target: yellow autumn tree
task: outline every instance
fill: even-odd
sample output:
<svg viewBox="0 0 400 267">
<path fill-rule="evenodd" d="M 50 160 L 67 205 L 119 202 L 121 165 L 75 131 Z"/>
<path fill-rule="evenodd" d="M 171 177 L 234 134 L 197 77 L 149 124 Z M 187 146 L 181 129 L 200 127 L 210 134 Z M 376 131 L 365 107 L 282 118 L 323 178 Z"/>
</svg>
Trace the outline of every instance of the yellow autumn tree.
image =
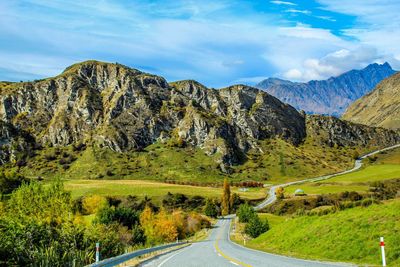
<svg viewBox="0 0 400 267">
<path fill-rule="evenodd" d="M 283 187 L 279 187 L 275 190 L 275 194 L 278 200 L 283 199 L 284 199 L 284 189 Z"/>
<path fill-rule="evenodd" d="M 168 215 L 164 209 L 161 209 L 159 213 L 156 215 L 155 230 L 155 238 L 160 242 L 172 242 L 176 240 L 178 236 L 177 226 L 175 224 L 172 218 Z"/>
<path fill-rule="evenodd" d="M 229 214 L 230 212 L 230 200 L 231 196 L 230 185 L 227 179 L 228 178 L 225 178 L 223 188 L 223 193 L 221 206 L 221 214 L 224 216 Z"/>
<path fill-rule="evenodd" d="M 178 234 L 178 238 L 180 239 L 185 239 L 188 231 L 188 225 L 187 214 L 186 214 L 181 210 L 177 210 L 173 212 L 171 216 L 174 223 L 176 227 Z"/>
<path fill-rule="evenodd" d="M 83 199 L 82 204 L 82 208 L 85 215 L 95 214 L 98 210 L 106 206 L 107 205 L 107 201 L 104 197 L 97 195 L 91 195 L 93 196 L 88 196 Z"/>
<path fill-rule="evenodd" d="M 155 216 L 152 210 L 149 206 L 146 206 L 144 210 L 142 212 L 140 216 L 140 222 L 145 234 L 146 238 L 147 238 L 147 242 L 151 244 L 155 244 L 154 242 L 156 241 L 154 235 L 155 229 L 154 231 L 155 225 Z"/>
</svg>

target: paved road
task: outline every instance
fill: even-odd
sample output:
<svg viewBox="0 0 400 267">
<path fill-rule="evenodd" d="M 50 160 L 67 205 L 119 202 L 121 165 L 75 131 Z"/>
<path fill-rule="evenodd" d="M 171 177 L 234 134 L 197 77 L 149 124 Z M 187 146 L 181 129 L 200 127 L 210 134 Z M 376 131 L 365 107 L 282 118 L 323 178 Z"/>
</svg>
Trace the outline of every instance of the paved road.
<svg viewBox="0 0 400 267">
<path fill-rule="evenodd" d="M 329 263 L 314 261 L 310 261 L 276 255 L 246 248 L 232 242 L 229 237 L 230 224 L 232 220 L 233 216 L 219 219 L 215 227 L 211 232 L 207 240 L 190 245 L 190 246 L 174 252 L 166 254 L 149 261 L 141 266 L 154 267 L 188 267 L 193 266 L 206 267 L 210 266 L 215 267 L 235 266 L 252 267 L 262 266 L 265 267 L 305 267 L 352 266 L 342 263 Z M 361 157 L 355 161 L 354 167 L 350 170 L 334 174 L 278 185 L 271 187 L 268 198 L 254 208 L 258 210 L 272 203 L 276 200 L 275 189 L 280 186 L 284 187 L 287 186 L 300 183 L 324 180 L 340 175 L 352 172 L 361 168 L 362 164 L 362 159 L 380 152 L 398 147 L 400 147 L 400 144 L 394 146 L 372 152 Z"/>
<path fill-rule="evenodd" d="M 292 185 L 299 184 L 307 182 L 313 182 L 325 180 L 329 179 L 333 177 L 353 172 L 361 168 L 362 166 L 362 159 L 364 159 L 375 154 L 380 153 L 384 151 L 389 150 L 400 147 L 400 143 L 396 145 L 392 146 L 369 153 L 362 156 L 359 159 L 355 160 L 354 166 L 352 169 L 337 173 L 318 177 L 301 180 L 273 186 L 270 189 L 267 198 L 256 206 L 253 208 L 256 210 L 260 210 L 276 201 L 276 197 L 275 192 L 278 187 L 286 187 Z"/>
<path fill-rule="evenodd" d="M 148 267 L 189 267 L 193 266 L 200 267 L 231 267 L 235 266 L 252 267 L 323 267 L 346 266 L 351 266 L 344 264 L 326 263 L 322 262 L 302 260 L 288 257 L 271 254 L 249 249 L 233 243 L 229 238 L 229 230 L 231 221 L 233 216 L 222 219 L 219 219 L 214 229 L 212 230 L 208 239 L 201 242 L 195 243 L 190 246 L 174 252 L 162 256 L 142 265 Z"/>
</svg>

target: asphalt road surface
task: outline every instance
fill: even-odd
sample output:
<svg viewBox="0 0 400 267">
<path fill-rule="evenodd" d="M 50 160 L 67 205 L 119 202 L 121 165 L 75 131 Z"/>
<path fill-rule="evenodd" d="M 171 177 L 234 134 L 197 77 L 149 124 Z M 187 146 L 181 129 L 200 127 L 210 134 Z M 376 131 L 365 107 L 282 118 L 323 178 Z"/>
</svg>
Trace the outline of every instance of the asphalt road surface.
<svg viewBox="0 0 400 267">
<path fill-rule="evenodd" d="M 261 252 L 256 250 L 249 249 L 234 243 L 229 238 L 229 229 L 233 216 L 220 219 L 212 230 L 208 239 L 204 241 L 195 243 L 180 250 L 175 251 L 156 258 L 141 265 L 148 267 L 189 267 L 193 266 L 200 267 L 231 267 L 235 266 L 254 267 L 317 267 L 352 266 L 339 263 L 329 263 L 314 261 L 303 260 Z"/>
</svg>

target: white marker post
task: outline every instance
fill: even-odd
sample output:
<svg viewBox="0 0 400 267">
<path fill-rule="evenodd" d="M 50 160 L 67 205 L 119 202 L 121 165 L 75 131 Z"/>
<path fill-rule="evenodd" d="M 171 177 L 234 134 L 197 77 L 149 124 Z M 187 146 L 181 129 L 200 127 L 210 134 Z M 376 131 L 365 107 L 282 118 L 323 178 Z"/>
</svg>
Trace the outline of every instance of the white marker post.
<svg viewBox="0 0 400 267">
<path fill-rule="evenodd" d="M 385 252 L 384 243 L 384 238 L 382 237 L 380 237 L 380 243 L 382 258 L 382 266 L 386 266 Z"/>
<path fill-rule="evenodd" d="M 95 253 L 96 262 L 99 262 L 100 258 L 100 256 L 99 249 L 100 245 L 98 241 L 96 244 L 96 255 Z"/>
</svg>

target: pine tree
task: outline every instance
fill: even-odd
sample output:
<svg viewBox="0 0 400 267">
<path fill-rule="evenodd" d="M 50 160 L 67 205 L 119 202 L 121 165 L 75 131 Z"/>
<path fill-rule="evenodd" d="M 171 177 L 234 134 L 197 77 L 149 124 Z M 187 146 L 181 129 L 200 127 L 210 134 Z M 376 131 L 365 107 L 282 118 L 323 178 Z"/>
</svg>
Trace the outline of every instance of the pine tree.
<svg viewBox="0 0 400 267">
<path fill-rule="evenodd" d="M 221 206 L 222 206 L 222 210 L 221 212 L 223 216 L 228 215 L 230 212 L 230 196 L 231 194 L 230 189 L 230 185 L 227 179 L 225 178 L 224 182 L 223 191 L 222 201 Z"/>
</svg>

